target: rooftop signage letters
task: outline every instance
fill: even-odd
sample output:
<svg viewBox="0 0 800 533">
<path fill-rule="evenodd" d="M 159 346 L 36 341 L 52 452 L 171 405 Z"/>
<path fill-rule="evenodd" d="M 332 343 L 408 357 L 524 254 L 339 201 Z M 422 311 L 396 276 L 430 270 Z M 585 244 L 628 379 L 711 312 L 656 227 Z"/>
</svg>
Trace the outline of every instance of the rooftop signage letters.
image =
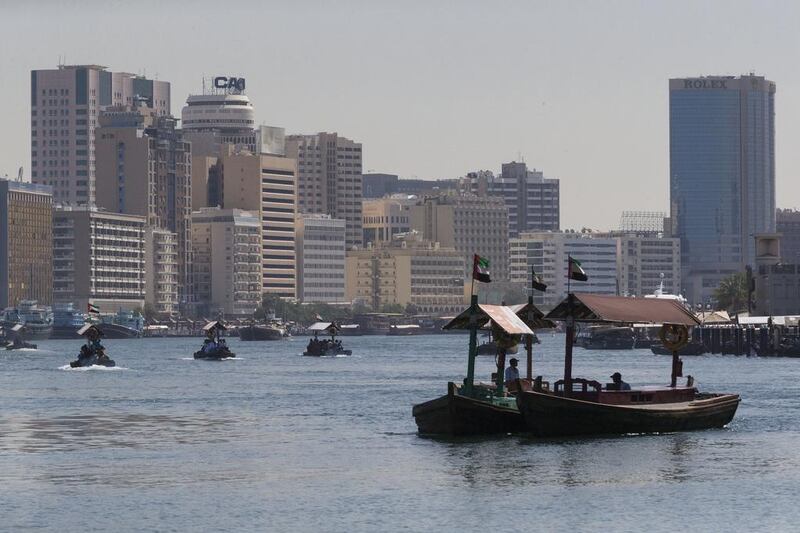
<svg viewBox="0 0 800 533">
<path fill-rule="evenodd" d="M 684 79 L 684 89 L 727 89 L 727 80 L 711 79 Z"/>
<path fill-rule="evenodd" d="M 213 83 L 215 88 L 222 89 L 234 89 L 242 92 L 245 88 L 245 78 L 228 77 L 218 76 L 213 79 Z"/>
</svg>

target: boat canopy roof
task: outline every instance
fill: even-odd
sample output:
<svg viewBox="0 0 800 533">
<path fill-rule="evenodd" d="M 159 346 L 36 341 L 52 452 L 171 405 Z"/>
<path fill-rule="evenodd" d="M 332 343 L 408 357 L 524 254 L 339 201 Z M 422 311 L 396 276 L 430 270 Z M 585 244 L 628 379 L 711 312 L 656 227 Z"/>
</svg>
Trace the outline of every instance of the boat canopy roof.
<svg viewBox="0 0 800 533">
<path fill-rule="evenodd" d="M 11 331 L 15 332 L 19 332 L 20 331 L 24 328 L 23 324 L 18 324 L 20 323 L 16 324 L 11 328 Z"/>
<path fill-rule="evenodd" d="M 203 331 L 207 331 L 212 329 L 216 329 L 225 330 L 227 329 L 223 323 L 219 321 L 210 321 L 203 327 Z"/>
<path fill-rule="evenodd" d="M 593 294 L 573 293 L 572 314 L 576 321 L 585 322 L 596 322 L 626 324 L 640 323 L 661 324 L 670 324 L 690 326 L 700 325 L 700 321 L 687 309 L 673 299 L 657 299 L 631 298 L 618 296 Z M 546 319 L 565 320 L 570 316 L 569 296 L 546 315 Z"/>
<path fill-rule="evenodd" d="M 461 313 L 442 328 L 446 330 L 467 330 L 472 327 L 481 327 L 491 320 L 504 331 L 509 334 L 514 334 L 533 335 L 533 332 L 527 324 L 514 312 L 513 308 L 506 306 L 479 304 L 476 313 L 471 306 Z M 471 323 L 471 319 L 474 319 L 474 326 Z"/>
<path fill-rule="evenodd" d="M 77 332 L 77 334 L 82 335 L 86 335 L 91 329 L 95 329 L 96 330 L 102 335 L 102 331 L 95 325 L 90 323 L 85 323 Z"/>
<path fill-rule="evenodd" d="M 327 332 L 333 334 L 339 332 L 339 327 L 335 323 L 331 322 L 317 322 L 308 327 L 308 331 L 319 332 Z"/>
<path fill-rule="evenodd" d="M 720 311 L 715 311 L 701 312 L 696 315 L 702 324 L 728 324 L 732 322 L 732 321 L 727 311 L 722 310 Z"/>
<path fill-rule="evenodd" d="M 544 313 L 531 303 L 525 303 L 523 304 L 517 304 L 510 306 L 514 313 L 532 330 L 539 329 L 555 328 L 555 323 L 551 320 L 544 318 Z"/>
</svg>

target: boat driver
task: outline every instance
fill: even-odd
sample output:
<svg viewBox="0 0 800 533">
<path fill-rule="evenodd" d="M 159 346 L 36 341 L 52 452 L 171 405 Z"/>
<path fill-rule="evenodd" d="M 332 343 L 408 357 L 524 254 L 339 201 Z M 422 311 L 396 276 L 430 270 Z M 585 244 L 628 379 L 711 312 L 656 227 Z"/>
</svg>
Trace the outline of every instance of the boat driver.
<svg viewBox="0 0 800 533">
<path fill-rule="evenodd" d="M 505 380 L 508 384 L 508 382 L 513 382 L 519 379 L 519 371 L 517 367 L 518 361 L 516 358 L 511 358 L 509 362 L 510 366 L 505 370 Z"/>
<path fill-rule="evenodd" d="M 631 389 L 630 385 L 622 380 L 621 372 L 616 372 L 610 376 L 613 381 L 613 387 L 611 387 L 611 390 L 627 391 Z"/>
</svg>

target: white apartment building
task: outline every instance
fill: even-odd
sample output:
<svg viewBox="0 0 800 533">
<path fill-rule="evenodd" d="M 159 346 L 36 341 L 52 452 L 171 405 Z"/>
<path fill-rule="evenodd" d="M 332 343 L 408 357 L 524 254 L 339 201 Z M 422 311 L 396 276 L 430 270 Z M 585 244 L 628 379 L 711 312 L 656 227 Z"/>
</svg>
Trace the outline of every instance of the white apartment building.
<svg viewBox="0 0 800 533">
<path fill-rule="evenodd" d="M 146 285 L 145 236 L 145 217 L 107 212 L 93 207 L 83 206 L 79 207 L 59 206 L 53 212 L 53 270 L 54 302 L 75 303 L 79 309 L 85 309 L 90 302 L 105 311 L 128 310 L 144 307 Z"/>
<path fill-rule="evenodd" d="M 561 232 L 524 232 L 517 238 L 510 240 L 509 268 L 510 274 L 510 281 L 523 283 L 529 288 L 532 267 L 548 287 L 545 293 L 534 291 L 534 302 L 538 305 L 555 305 L 567 295 L 567 279 L 568 255 L 578 260 L 588 277 L 588 282 L 570 281 L 570 291 L 611 295 L 618 294 L 617 277 L 617 255 L 619 243 L 618 238 L 587 233 Z"/>
<path fill-rule="evenodd" d="M 663 280 L 663 288 L 666 293 L 673 294 L 681 294 L 681 278 L 680 239 L 664 237 L 659 235 L 622 235 L 618 237 L 620 242 L 618 259 L 620 287 L 620 295 L 639 297 L 654 293 L 660 286 Z"/>
<path fill-rule="evenodd" d="M 313 303 L 322 302 L 328 303 L 345 302 L 345 284 L 346 222 L 341 219 L 333 219 L 329 215 L 313 214 L 298 214 L 296 221 L 296 235 L 298 298 L 303 302 Z"/>
<path fill-rule="evenodd" d="M 216 316 L 221 313 L 228 315 L 251 315 L 262 302 L 261 271 L 261 222 L 258 216 L 239 209 L 203 208 L 192 214 L 192 243 L 195 250 L 194 261 L 194 288 L 199 310 L 210 316 Z"/>
</svg>

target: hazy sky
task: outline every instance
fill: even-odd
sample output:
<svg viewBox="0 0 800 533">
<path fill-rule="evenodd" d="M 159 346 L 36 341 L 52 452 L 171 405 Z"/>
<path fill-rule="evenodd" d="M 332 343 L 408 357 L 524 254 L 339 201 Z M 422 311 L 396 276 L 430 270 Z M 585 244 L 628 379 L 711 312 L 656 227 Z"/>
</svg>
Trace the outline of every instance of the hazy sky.
<svg viewBox="0 0 800 533">
<path fill-rule="evenodd" d="M 800 73 L 800 8 L 796 2 L 650 2 L 481 2 L 285 1 L 281 2 L 217 1 L 0 1 L 0 91 L 3 125 L 0 131 L 0 174 L 15 175 L 20 165 L 29 176 L 29 70 L 56 67 L 60 54 L 68 64 L 95 63 L 114 70 L 146 74 L 172 83 L 172 111 L 178 118 L 186 95 L 201 92 L 204 75 L 244 75 L 259 123 L 285 127 L 288 133 L 335 131 L 364 144 L 364 171 L 397 173 L 403 177 L 452 178 L 480 168 L 498 171 L 501 163 L 522 157 L 531 166 L 561 180 L 562 227 L 616 228 L 622 210 L 668 210 L 668 78 L 698 75 L 758 73 L 777 83 L 777 202 L 780 207 L 800 207 L 800 187 L 795 170 L 800 166 Z"/>
</svg>

